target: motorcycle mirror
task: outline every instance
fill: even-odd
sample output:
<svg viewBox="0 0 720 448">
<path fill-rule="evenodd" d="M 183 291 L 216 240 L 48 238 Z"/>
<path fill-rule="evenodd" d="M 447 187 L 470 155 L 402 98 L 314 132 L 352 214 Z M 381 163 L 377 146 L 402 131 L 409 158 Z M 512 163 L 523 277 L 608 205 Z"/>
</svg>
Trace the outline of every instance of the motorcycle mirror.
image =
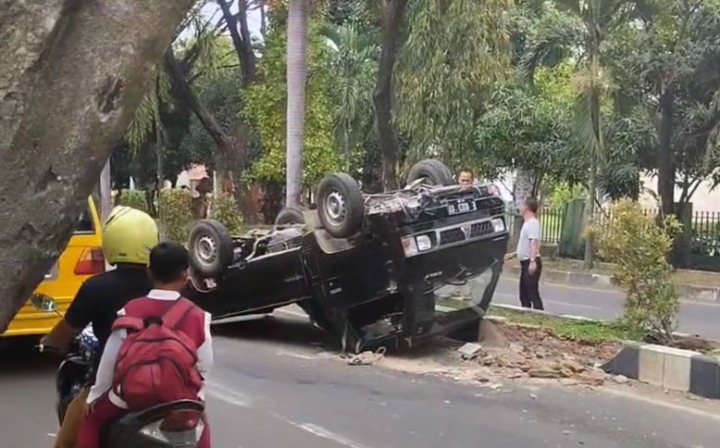
<svg viewBox="0 0 720 448">
<path fill-rule="evenodd" d="M 57 308 L 57 304 L 55 300 L 51 297 L 39 294 L 34 294 L 30 299 L 31 304 L 40 311 L 47 312 L 56 312 Z"/>
</svg>

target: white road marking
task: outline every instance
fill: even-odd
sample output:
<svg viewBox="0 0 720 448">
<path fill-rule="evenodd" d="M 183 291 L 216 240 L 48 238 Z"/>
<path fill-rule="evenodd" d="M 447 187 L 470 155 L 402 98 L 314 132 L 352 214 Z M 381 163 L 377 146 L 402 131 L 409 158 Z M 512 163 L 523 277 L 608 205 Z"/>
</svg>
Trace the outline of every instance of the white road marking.
<svg viewBox="0 0 720 448">
<path fill-rule="evenodd" d="M 598 310 L 603 309 L 600 307 L 588 305 L 585 305 L 573 303 L 561 301 L 549 300 L 543 299 L 543 302 L 558 305 L 571 307 L 587 309 Z"/>
<path fill-rule="evenodd" d="M 317 356 L 304 355 L 304 354 L 292 352 L 284 351 L 279 351 L 275 353 L 280 356 L 287 356 L 300 359 L 307 360 L 318 360 Z"/>
<path fill-rule="evenodd" d="M 348 448 L 370 448 L 318 425 L 310 423 L 298 423 L 280 414 L 268 410 L 258 409 L 265 412 L 270 416 L 306 432 L 318 437 L 333 441 Z M 226 403 L 241 407 L 248 407 L 252 404 L 252 399 L 231 387 L 227 387 L 216 382 L 206 382 L 206 390 L 208 394 Z"/>
<path fill-rule="evenodd" d="M 317 425 L 306 423 L 299 424 L 286 420 L 289 423 L 305 431 L 318 437 L 330 440 L 350 448 L 367 448 L 366 446 L 351 440 L 341 435 L 337 434 Z"/>
<path fill-rule="evenodd" d="M 216 382 L 208 381 L 205 388 L 208 394 L 226 403 L 241 407 L 249 407 L 252 402 L 250 397 L 235 390 L 224 386 Z"/>
<path fill-rule="evenodd" d="M 627 392 L 619 389 L 603 388 L 597 390 L 616 396 L 628 398 L 663 407 L 670 409 L 689 413 L 699 417 L 708 419 L 720 422 L 720 413 L 716 413 L 677 404 L 662 400 L 640 395 L 632 392 Z"/>
</svg>

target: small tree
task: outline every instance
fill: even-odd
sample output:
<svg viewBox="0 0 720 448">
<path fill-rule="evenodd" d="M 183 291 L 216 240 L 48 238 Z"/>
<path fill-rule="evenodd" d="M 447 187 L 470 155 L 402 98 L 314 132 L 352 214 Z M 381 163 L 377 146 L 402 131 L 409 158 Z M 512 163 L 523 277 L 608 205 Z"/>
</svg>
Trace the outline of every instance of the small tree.
<svg viewBox="0 0 720 448">
<path fill-rule="evenodd" d="M 190 226 L 193 220 L 192 207 L 192 198 L 189 190 L 179 189 L 165 189 L 160 191 L 159 212 L 159 216 L 161 231 L 163 239 L 180 243 L 186 243 L 188 239 Z"/>
<path fill-rule="evenodd" d="M 627 294 L 624 313 L 622 321 L 637 338 L 644 338 L 650 332 L 658 336 L 666 343 L 672 341 L 672 334 L 677 325 L 676 317 L 679 310 L 679 299 L 672 277 L 673 269 L 667 260 L 667 255 L 672 247 L 674 238 L 681 228 L 681 224 L 672 216 L 659 219 L 645 213 L 638 203 L 625 199 L 613 204 L 610 215 L 611 219 L 602 227 L 590 227 L 586 232 L 595 238 L 598 243 L 599 255 L 614 264 L 612 279 L 613 283 L 623 288 Z"/>
<path fill-rule="evenodd" d="M 217 220 L 225 226 L 231 234 L 238 234 L 242 229 L 242 216 L 232 195 L 222 193 L 212 200 L 210 207 L 210 218 Z"/>
</svg>

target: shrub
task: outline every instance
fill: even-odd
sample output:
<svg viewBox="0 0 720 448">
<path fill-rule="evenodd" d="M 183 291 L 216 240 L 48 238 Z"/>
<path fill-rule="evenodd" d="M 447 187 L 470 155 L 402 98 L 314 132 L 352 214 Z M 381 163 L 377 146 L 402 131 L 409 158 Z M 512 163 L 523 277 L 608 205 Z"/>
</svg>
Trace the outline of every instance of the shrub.
<svg viewBox="0 0 720 448">
<path fill-rule="evenodd" d="M 188 238 L 189 228 L 193 220 L 192 207 L 192 199 L 189 191 L 181 189 L 165 189 L 160 192 L 159 211 L 159 216 L 161 232 L 164 239 L 181 243 L 186 243 Z"/>
<path fill-rule="evenodd" d="M 234 198 L 231 194 L 221 193 L 216 198 L 211 199 L 209 210 L 209 217 L 218 221 L 224 225 L 232 235 L 240 232 L 242 228 L 242 217 L 238 207 Z"/>
<path fill-rule="evenodd" d="M 122 190 L 118 192 L 119 197 L 116 195 L 115 199 L 116 205 L 122 205 L 138 209 L 148 213 L 148 206 L 145 191 L 141 190 Z"/>
<path fill-rule="evenodd" d="M 660 220 L 645 214 L 638 203 L 628 200 L 621 200 L 612 206 L 609 220 L 601 227 L 592 227 L 587 230 L 588 235 L 597 241 L 600 256 L 614 264 L 612 275 L 612 282 L 626 290 L 627 297 L 622 321 L 634 335 L 641 339 L 645 338 L 649 332 L 661 338 L 662 342 L 670 342 L 677 325 L 676 317 L 679 310 L 679 299 L 672 277 L 673 269 L 667 259 L 667 255 L 672 247 L 674 238 L 681 229 L 680 223 L 673 216 Z"/>
</svg>

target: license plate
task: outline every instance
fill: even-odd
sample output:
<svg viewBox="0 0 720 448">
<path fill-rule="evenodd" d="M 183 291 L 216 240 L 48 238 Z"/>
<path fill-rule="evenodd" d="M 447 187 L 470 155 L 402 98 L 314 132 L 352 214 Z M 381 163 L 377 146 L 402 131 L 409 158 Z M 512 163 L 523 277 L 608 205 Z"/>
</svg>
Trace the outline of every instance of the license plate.
<svg viewBox="0 0 720 448">
<path fill-rule="evenodd" d="M 448 205 L 448 214 L 453 215 L 471 212 L 476 210 L 476 205 L 474 200 L 457 200 L 451 201 Z"/>
</svg>

